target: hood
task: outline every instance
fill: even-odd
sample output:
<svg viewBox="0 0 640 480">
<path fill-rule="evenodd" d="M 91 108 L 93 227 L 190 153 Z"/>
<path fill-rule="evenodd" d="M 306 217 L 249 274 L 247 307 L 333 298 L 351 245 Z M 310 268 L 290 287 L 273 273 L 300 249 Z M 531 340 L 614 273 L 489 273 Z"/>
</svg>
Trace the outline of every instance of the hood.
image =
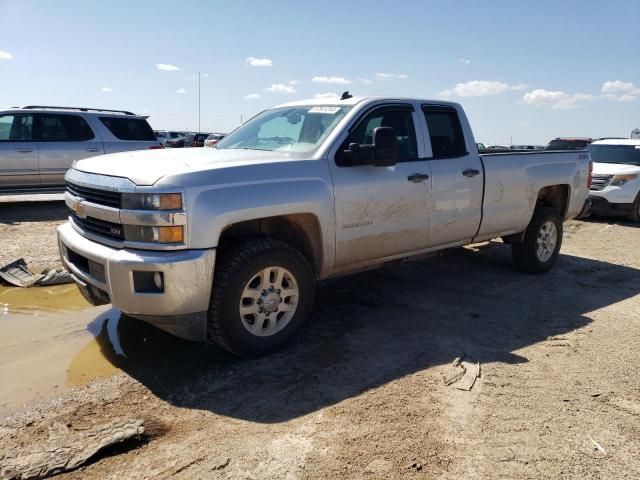
<svg viewBox="0 0 640 480">
<path fill-rule="evenodd" d="M 614 163 L 602 163 L 594 162 L 593 167 L 593 175 L 605 175 L 628 174 L 633 174 L 640 173 L 640 166 L 632 165 L 628 164 Z"/>
<path fill-rule="evenodd" d="M 131 151 L 97 156 L 77 161 L 72 168 L 83 172 L 127 178 L 136 184 L 142 186 L 152 185 L 165 176 L 200 170 L 207 170 L 259 163 L 278 162 L 290 160 L 286 153 L 251 150 L 239 150 L 204 148 L 195 148 Z"/>
</svg>

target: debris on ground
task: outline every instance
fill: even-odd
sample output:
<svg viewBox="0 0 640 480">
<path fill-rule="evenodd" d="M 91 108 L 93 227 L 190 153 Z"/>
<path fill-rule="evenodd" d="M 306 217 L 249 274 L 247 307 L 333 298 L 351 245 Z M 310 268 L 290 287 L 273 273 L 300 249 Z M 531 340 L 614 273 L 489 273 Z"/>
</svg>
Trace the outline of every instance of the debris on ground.
<svg viewBox="0 0 640 480">
<path fill-rule="evenodd" d="M 597 442 L 591 437 L 589 437 L 590 442 L 593 444 L 594 448 L 595 449 L 606 455 L 606 450 Z"/>
<path fill-rule="evenodd" d="M 89 430 L 71 430 L 65 425 L 57 423 L 49 428 L 49 437 L 47 441 L 33 447 L 25 452 L 0 452 L 0 480 L 20 480 L 45 478 L 59 473 L 76 469 L 106 447 L 122 442 L 130 438 L 141 435 L 144 431 L 143 419 L 124 419 L 97 426 Z"/>
<path fill-rule="evenodd" d="M 0 267 L 0 279 L 12 285 L 19 287 L 44 286 L 72 283 L 73 281 L 71 274 L 64 269 L 45 270 L 40 274 L 35 274 L 28 269 L 27 264 L 23 258 L 10 262 Z"/>
<path fill-rule="evenodd" d="M 451 374 L 447 375 L 444 380 L 445 386 L 455 385 L 458 390 L 470 391 L 473 387 L 477 378 L 479 378 L 481 374 L 479 362 L 472 361 L 472 359 L 464 360 L 464 356 L 458 357 L 451 364 L 450 369 L 453 370 Z"/>
</svg>

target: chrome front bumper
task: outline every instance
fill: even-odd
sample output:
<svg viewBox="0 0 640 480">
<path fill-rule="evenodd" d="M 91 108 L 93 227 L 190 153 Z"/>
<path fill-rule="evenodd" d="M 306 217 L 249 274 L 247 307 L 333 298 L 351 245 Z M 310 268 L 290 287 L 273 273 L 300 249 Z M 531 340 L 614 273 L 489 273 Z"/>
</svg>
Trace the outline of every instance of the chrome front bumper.
<svg viewBox="0 0 640 480">
<path fill-rule="evenodd" d="M 206 314 L 209 305 L 215 260 L 215 249 L 168 251 L 151 251 L 113 248 L 90 240 L 80 235 L 68 222 L 58 227 L 58 240 L 63 264 L 72 274 L 84 296 L 93 304 L 110 303 L 128 315 L 142 319 L 174 335 L 191 340 L 206 340 Z M 134 272 L 160 272 L 163 276 L 163 291 L 150 293 L 140 290 L 134 281 Z"/>
</svg>

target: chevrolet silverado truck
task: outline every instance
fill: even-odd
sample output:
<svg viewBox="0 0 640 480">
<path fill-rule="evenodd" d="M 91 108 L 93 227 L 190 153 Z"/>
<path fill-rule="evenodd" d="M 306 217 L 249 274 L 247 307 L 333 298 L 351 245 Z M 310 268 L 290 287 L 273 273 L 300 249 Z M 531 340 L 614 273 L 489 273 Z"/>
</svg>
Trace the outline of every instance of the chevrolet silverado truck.
<svg viewBox="0 0 640 480">
<path fill-rule="evenodd" d="M 121 153 L 78 161 L 66 175 L 69 221 L 58 228 L 60 255 L 86 299 L 96 305 L 110 303 L 129 316 L 139 318 L 182 338 L 214 342 L 237 355 L 260 355 L 273 352 L 293 340 L 312 311 L 316 280 L 420 257 L 432 252 L 496 238 L 510 245 L 516 268 L 538 274 L 553 267 L 561 248 L 564 221 L 578 216 L 587 202 L 590 179 L 590 159 L 587 151 L 479 154 L 469 123 L 459 103 L 397 98 L 357 98 L 345 95 L 338 101 L 312 100 L 289 103 L 261 112 L 222 140 L 213 148 Z"/>
</svg>

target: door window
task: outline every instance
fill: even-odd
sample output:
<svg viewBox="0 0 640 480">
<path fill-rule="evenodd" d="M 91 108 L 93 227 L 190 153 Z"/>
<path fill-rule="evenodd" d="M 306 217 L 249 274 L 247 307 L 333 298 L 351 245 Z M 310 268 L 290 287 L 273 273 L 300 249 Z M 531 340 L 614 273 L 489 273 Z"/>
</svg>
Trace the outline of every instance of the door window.
<svg viewBox="0 0 640 480">
<path fill-rule="evenodd" d="M 93 139 L 94 135 L 92 130 L 83 118 L 75 115 L 43 114 L 39 114 L 39 133 L 38 140 L 43 142 L 66 141 L 84 141 Z"/>
<path fill-rule="evenodd" d="M 26 115 L 18 114 L 16 115 L 0 115 L 0 141 L 9 141 L 13 142 L 20 141 L 32 141 L 33 121 L 33 115 Z"/>
<path fill-rule="evenodd" d="M 418 160 L 418 154 L 416 136 L 413 119 L 412 110 L 409 108 L 388 107 L 375 110 L 358 123 L 356 127 L 341 146 L 336 156 L 336 162 L 338 166 L 349 166 L 349 160 L 346 159 L 343 153 L 348 147 L 350 143 L 369 144 L 373 144 L 373 133 L 375 128 L 380 127 L 390 127 L 394 128 L 397 142 L 396 146 L 397 150 L 397 162 L 405 162 Z"/>
<path fill-rule="evenodd" d="M 453 158 L 463 156 L 467 154 L 463 132 L 457 112 L 454 109 L 446 107 L 423 107 L 423 111 L 429 132 L 433 155 L 433 159 L 446 158 Z"/>
</svg>

